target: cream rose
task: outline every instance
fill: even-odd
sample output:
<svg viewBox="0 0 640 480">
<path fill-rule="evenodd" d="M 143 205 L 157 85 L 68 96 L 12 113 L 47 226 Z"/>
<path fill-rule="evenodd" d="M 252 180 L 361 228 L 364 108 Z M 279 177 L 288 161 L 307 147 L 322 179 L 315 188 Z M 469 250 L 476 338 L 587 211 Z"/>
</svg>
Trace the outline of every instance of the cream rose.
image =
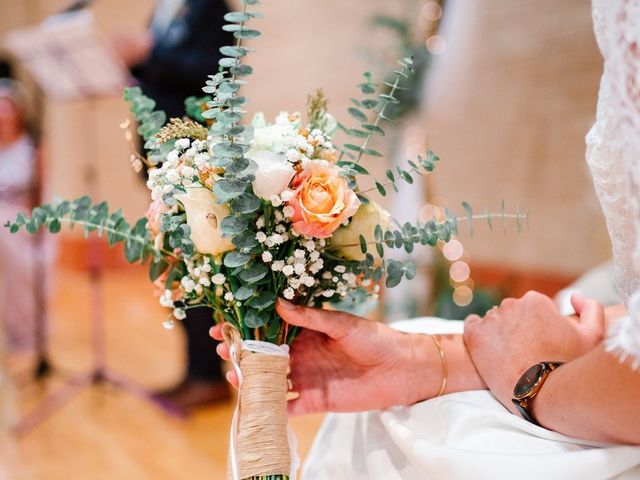
<svg viewBox="0 0 640 480">
<path fill-rule="evenodd" d="M 362 204 L 347 226 L 342 227 L 333 234 L 331 242 L 336 248 L 338 253 L 347 259 L 357 261 L 363 261 L 365 257 L 361 250 L 359 237 L 362 235 L 368 243 L 376 241 L 374 233 L 376 225 L 380 225 L 384 231 L 387 230 L 390 224 L 390 214 L 378 204 L 370 200 L 367 205 Z M 367 249 L 375 257 L 379 257 L 375 248 Z"/>
<path fill-rule="evenodd" d="M 284 155 L 262 150 L 250 150 L 245 156 L 254 161 L 257 165 L 257 169 L 253 183 L 253 189 L 255 194 L 259 197 L 265 200 L 269 200 L 272 196 L 281 194 L 289 185 L 295 173 L 293 168 Z"/>
<path fill-rule="evenodd" d="M 185 194 L 174 195 L 176 199 L 183 205 L 187 218 L 187 223 L 191 230 L 191 238 L 197 251 L 202 254 L 219 255 L 235 248 L 230 239 L 223 237 L 220 228 L 220 223 L 229 213 L 228 206 L 216 204 L 216 195 L 210 190 L 203 187 L 190 187 Z"/>
</svg>

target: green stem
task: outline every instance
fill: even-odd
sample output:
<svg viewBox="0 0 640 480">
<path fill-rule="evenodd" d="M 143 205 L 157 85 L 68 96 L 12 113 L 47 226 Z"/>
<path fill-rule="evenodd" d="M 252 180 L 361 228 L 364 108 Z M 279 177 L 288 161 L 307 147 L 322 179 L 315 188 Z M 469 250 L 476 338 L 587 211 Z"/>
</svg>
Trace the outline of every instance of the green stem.
<svg viewBox="0 0 640 480">
<path fill-rule="evenodd" d="M 457 217 L 455 218 L 457 222 L 492 219 L 521 219 L 525 217 L 524 215 L 514 214 L 478 214 L 470 217 L 469 216 L 463 217 Z M 338 249 L 352 247 L 358 247 L 362 244 L 358 243 L 352 243 L 354 244 L 331 245 L 333 249 Z M 402 237 L 404 241 L 408 240 L 413 241 L 419 240 L 419 236 L 414 236 L 408 237 Z M 371 241 L 366 243 L 366 245 L 375 245 L 378 243 L 385 243 L 384 239 L 382 242 Z"/>
<path fill-rule="evenodd" d="M 359 163 L 363 156 L 364 155 L 364 151 L 367 147 L 373 135 L 373 131 L 369 131 L 369 132 L 362 145 L 355 163 Z M 373 126 L 377 127 L 384 115 L 386 108 L 390 102 L 387 100 L 378 113 L 374 121 Z M 398 89 L 399 83 L 401 78 L 399 74 L 396 74 L 396 78 L 394 84 L 391 89 L 389 96 L 393 97 Z M 403 69 L 404 72 L 404 66 Z"/>
<path fill-rule="evenodd" d="M 78 225 L 94 228 L 98 231 L 98 236 L 102 237 L 102 230 L 124 238 L 117 242 L 123 242 L 124 240 L 128 240 L 148 246 L 152 243 L 144 237 L 136 236 L 121 232 L 107 226 L 87 221 L 79 220 L 78 221 L 65 218 L 59 218 L 58 220 L 62 223 L 66 223 L 71 226 Z M 176 260 L 180 260 L 180 258 L 173 253 L 168 251 L 165 249 L 158 249 L 151 247 L 150 248 L 155 252 L 161 253 Z"/>
<path fill-rule="evenodd" d="M 415 173 L 422 176 L 429 172 L 423 172 L 418 169 L 412 167 L 409 171 L 412 173 Z M 371 187 L 366 190 L 358 192 L 358 193 L 363 194 L 377 190 L 377 187 Z M 389 180 L 380 184 L 384 187 L 385 187 L 392 184 L 395 184 L 395 180 Z"/>
</svg>

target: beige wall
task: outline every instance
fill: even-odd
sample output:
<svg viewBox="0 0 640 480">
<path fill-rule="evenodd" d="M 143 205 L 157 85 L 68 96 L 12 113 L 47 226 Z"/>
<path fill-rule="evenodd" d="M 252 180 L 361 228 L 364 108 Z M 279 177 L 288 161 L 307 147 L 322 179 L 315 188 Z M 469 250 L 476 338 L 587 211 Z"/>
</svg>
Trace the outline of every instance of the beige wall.
<svg viewBox="0 0 640 480">
<path fill-rule="evenodd" d="M 509 0 L 460 0 L 463 29 L 450 34 L 448 51 L 440 58 L 431 90 L 433 100 L 425 118 L 429 143 L 444 158 L 435 182 L 437 193 L 447 196 L 453 206 L 465 199 L 477 207 L 499 208 L 501 199 L 531 209 L 531 231 L 522 235 L 480 234 L 465 242 L 475 261 L 493 261 L 529 268 L 578 273 L 607 255 L 608 247 L 603 225 L 584 165 L 583 137 L 593 119 L 600 61 L 592 36 L 588 0 L 548 0 L 516 2 Z M 259 25 L 265 36 L 255 44 L 259 51 L 249 60 L 256 70 L 246 91 L 250 98 L 249 112 L 262 110 L 271 116 L 281 109 L 303 110 L 307 94 L 322 86 L 330 99 L 332 111 L 342 117 L 363 71 L 373 68 L 363 50 L 389 50 L 388 38 L 366 29 L 366 20 L 372 13 L 397 10 L 403 2 L 383 0 L 288 0 L 265 0 L 260 8 L 267 16 Z M 127 147 L 118 125 L 128 112 L 119 96 L 99 101 L 97 105 L 48 103 L 45 123 L 51 192 L 66 196 L 84 193 L 81 168 L 87 157 L 83 149 L 87 121 L 96 129 L 91 157 L 99 166 L 102 178 L 96 197 L 106 198 L 133 217 L 144 212 L 146 190 L 129 169 Z M 97 0 L 93 8 L 100 28 L 107 36 L 121 29 L 143 28 L 153 0 Z M 68 3 L 61 0 L 1 0 L 0 32 L 36 20 Z"/>
<path fill-rule="evenodd" d="M 452 206 L 458 207 L 464 199 L 480 210 L 486 206 L 499 211 L 502 198 L 510 209 L 530 209 L 530 230 L 522 234 L 490 232 L 480 224 L 473 239 L 464 236 L 473 261 L 490 262 L 561 273 L 577 274 L 607 257 L 610 251 L 603 220 L 585 163 L 584 137 L 594 120 L 597 93 L 602 64 L 593 36 L 589 2 L 585 0 L 542 0 L 530 1 L 494 0 L 457 0 L 463 6 L 461 19 L 453 28 L 447 53 L 436 67 L 431 87 L 431 104 L 426 116 L 429 143 L 444 158 L 435 181 L 436 193 L 446 196 Z"/>
</svg>

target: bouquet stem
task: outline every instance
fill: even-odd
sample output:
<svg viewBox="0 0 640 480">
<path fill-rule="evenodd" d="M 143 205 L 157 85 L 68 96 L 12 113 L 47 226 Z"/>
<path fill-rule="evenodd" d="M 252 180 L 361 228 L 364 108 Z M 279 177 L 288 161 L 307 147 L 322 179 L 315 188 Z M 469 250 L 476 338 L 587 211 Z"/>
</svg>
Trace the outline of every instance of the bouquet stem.
<svg viewBox="0 0 640 480">
<path fill-rule="evenodd" d="M 231 346 L 234 365 L 239 372 L 240 384 L 238 403 L 232 427 L 229 461 L 228 478 L 234 480 L 283 480 L 289 478 L 292 463 L 288 432 L 286 395 L 288 390 L 287 379 L 289 360 L 287 351 L 278 346 L 261 342 L 242 342 L 239 332 L 227 323 L 223 331 L 226 340 Z"/>
</svg>

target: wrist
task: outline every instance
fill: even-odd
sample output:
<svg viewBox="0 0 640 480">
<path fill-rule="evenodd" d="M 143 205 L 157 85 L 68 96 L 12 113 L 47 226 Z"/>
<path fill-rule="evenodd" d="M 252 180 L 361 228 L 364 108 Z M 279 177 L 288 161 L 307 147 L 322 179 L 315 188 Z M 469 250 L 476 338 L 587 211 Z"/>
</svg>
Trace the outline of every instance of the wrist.
<svg viewBox="0 0 640 480">
<path fill-rule="evenodd" d="M 408 405 L 417 403 L 433 397 L 437 394 L 442 380 L 442 373 L 440 356 L 432 340 L 428 335 L 412 334 L 405 334 L 407 345 L 406 349 L 407 355 L 403 367 L 408 375 L 407 382 L 407 395 L 404 403 Z"/>
</svg>

